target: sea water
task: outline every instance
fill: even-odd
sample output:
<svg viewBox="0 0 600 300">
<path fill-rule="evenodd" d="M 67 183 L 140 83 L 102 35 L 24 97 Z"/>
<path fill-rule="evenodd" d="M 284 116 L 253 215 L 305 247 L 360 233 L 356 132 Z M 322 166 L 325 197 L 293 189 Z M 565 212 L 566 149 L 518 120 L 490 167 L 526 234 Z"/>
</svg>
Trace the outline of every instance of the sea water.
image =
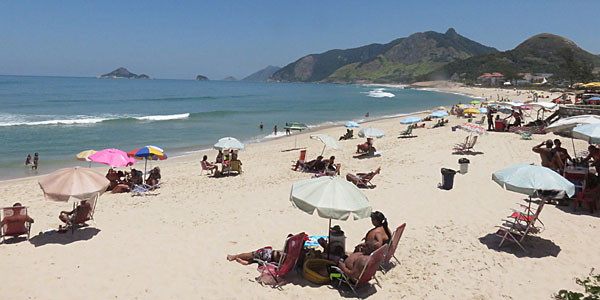
<svg viewBox="0 0 600 300">
<path fill-rule="evenodd" d="M 370 119 L 405 114 L 468 101 L 464 96 L 409 89 L 375 87 L 355 85 L 288 83 L 265 83 L 181 80 L 144 80 L 20 76 L 0 76 L 0 139 L 2 146 L 0 153 L 0 180 L 47 173 L 62 167 L 89 164 L 76 161 L 75 155 L 83 150 L 113 148 L 129 151 L 145 145 L 156 145 L 163 148 L 170 157 L 211 147 L 220 137 L 233 136 L 245 142 L 257 142 L 274 137 L 272 128 L 277 124 L 280 136 L 287 122 L 302 122 L 312 127 L 342 124 L 348 120 L 362 121 L 368 111 Z M 34 173 L 24 165 L 26 156 L 36 152 L 41 156 L 39 170 Z M 258 129 L 261 121 L 265 130 Z"/>
</svg>

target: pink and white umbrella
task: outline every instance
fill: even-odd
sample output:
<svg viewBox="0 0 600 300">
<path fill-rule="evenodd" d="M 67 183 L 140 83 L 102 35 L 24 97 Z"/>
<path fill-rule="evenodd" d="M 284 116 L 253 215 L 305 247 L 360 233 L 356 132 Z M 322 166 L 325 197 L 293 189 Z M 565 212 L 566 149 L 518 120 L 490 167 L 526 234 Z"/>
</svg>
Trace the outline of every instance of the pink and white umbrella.
<svg viewBox="0 0 600 300">
<path fill-rule="evenodd" d="M 88 157 L 88 159 L 94 162 L 100 163 L 108 165 L 112 167 L 124 167 L 129 166 L 135 164 L 136 160 L 133 158 L 128 156 L 127 153 L 118 149 L 104 149 L 93 154 Z"/>
</svg>

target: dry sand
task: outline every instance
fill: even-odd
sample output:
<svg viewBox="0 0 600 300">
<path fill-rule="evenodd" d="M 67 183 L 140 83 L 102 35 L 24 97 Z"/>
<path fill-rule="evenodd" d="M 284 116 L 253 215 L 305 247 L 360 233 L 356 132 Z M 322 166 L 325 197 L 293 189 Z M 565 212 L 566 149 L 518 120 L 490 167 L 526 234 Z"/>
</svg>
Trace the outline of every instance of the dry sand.
<svg viewBox="0 0 600 300">
<path fill-rule="evenodd" d="M 31 240 L 0 244 L 0 294 L 2 299 L 57 299 L 76 295 L 91 299 L 328 299 L 341 298 L 339 291 L 331 286 L 314 286 L 293 271 L 282 291 L 266 287 L 252 281 L 257 275 L 256 266 L 243 266 L 226 260 L 226 254 L 250 251 L 266 245 L 281 248 L 287 233 L 325 234 L 328 220 L 296 210 L 288 200 L 291 184 L 311 175 L 290 170 L 291 161 L 298 159 L 298 151 L 281 152 L 294 146 L 294 136 L 248 146 L 240 155 L 245 173 L 239 176 L 213 178 L 201 173 L 199 162 L 204 152 L 160 162 L 164 183 L 157 196 L 132 197 L 128 194 L 105 194 L 100 198 L 95 214 L 96 224 L 67 234 L 37 234 L 49 228 L 58 228 L 58 211 L 70 209 L 71 204 L 45 201 L 35 178 L 0 182 L 0 206 L 8 206 L 18 201 L 28 206 L 34 220 Z M 441 128 L 413 130 L 418 137 L 403 139 L 397 137 L 406 127 L 396 119 L 377 120 L 368 124 L 385 130 L 386 137 L 374 140 L 378 150 L 388 150 L 379 157 L 359 159 L 353 157 L 356 145 L 364 139 L 343 140 L 344 152 L 325 151 L 325 156 L 334 155 L 342 165 L 342 175 L 351 172 L 367 172 L 382 166 L 382 172 L 372 180 L 377 188 L 365 190 L 374 210 L 383 211 L 393 228 L 405 222 L 407 226 L 396 253 L 401 263 L 386 274 L 377 274 L 382 285 L 363 289 L 361 293 L 371 299 L 547 299 L 561 288 L 576 289 L 574 277 L 586 275 L 592 267 L 600 267 L 600 257 L 595 255 L 595 248 L 600 242 L 598 213 L 591 215 L 582 209 L 574 214 L 572 208 L 547 205 L 540 217 L 546 228 L 538 237 L 533 237 L 525 244 L 530 253 L 524 253 L 515 245 L 510 244 L 498 249 L 499 238 L 493 235 L 496 225 L 524 200 L 525 196 L 504 190 L 490 179 L 492 172 L 520 163 L 539 163 L 540 159 L 530 148 L 553 135 L 534 135 L 532 142 L 523 140 L 513 133 L 491 133 L 480 138 L 476 146 L 477 155 L 453 155 L 451 148 L 468 134 L 461 131 L 451 132 L 451 126 L 465 121 L 450 117 L 450 125 Z M 458 169 L 457 159 L 467 156 L 471 161 L 468 174 L 456 174 L 454 189 L 447 191 L 436 188 L 441 179 L 440 167 Z M 307 147 L 310 159 L 321 153 L 322 144 L 308 137 L 317 132 L 337 137 L 346 132 L 342 126 L 297 134 L 298 144 Z M 369 220 L 338 222 L 346 233 L 348 248 L 359 242 L 371 225 Z M 587 144 L 576 140 L 577 149 L 584 149 Z M 212 160 L 216 151 L 206 151 Z"/>
</svg>

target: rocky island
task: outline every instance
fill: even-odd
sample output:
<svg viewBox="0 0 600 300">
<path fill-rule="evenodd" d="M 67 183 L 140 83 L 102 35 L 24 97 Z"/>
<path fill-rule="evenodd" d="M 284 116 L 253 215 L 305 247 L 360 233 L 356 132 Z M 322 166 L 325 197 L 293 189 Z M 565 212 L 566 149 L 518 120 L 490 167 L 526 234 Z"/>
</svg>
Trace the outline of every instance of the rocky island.
<svg viewBox="0 0 600 300">
<path fill-rule="evenodd" d="M 147 75 L 143 74 L 138 75 L 130 72 L 125 68 L 121 67 L 109 73 L 98 76 L 98 78 L 118 78 L 137 79 L 149 79 L 151 78 Z"/>
<path fill-rule="evenodd" d="M 196 76 L 196 80 L 203 81 L 208 81 L 209 79 L 205 76 L 201 75 L 197 75 L 199 76 Z"/>
</svg>

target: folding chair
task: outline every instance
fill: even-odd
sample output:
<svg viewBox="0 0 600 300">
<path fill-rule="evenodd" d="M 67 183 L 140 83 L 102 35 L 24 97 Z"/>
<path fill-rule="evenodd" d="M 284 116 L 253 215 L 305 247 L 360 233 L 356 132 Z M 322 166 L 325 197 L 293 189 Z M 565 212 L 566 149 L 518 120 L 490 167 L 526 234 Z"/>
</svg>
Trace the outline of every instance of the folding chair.
<svg viewBox="0 0 600 300">
<path fill-rule="evenodd" d="M 31 224 L 27 220 L 27 207 L 19 206 L 17 207 L 6 207 L 2 209 L 2 217 L 0 223 L 0 234 L 2 237 L 3 241 L 5 241 L 6 236 L 18 237 L 18 236 L 26 234 L 28 240 L 30 236 L 30 232 Z"/>
<path fill-rule="evenodd" d="M 378 270 L 384 260 L 385 251 L 387 247 L 384 245 L 370 254 L 368 260 L 356 281 L 348 277 L 340 268 L 333 266 L 332 268 L 341 274 L 340 280 L 338 286 L 343 282 L 349 286 L 357 297 L 358 297 L 356 290 L 358 287 L 367 284 L 371 278 L 374 278 L 381 289 L 381 285 L 375 276 L 376 271 Z"/>
<path fill-rule="evenodd" d="M 381 270 L 384 271 L 384 265 L 388 265 L 390 262 L 392 257 L 395 259 L 398 264 L 400 264 L 400 261 L 396 258 L 394 254 L 396 249 L 397 249 L 399 242 L 402 236 L 404 230 L 406 226 L 406 222 L 397 228 L 392 235 L 392 237 L 389 243 L 388 243 L 383 262 L 380 266 Z"/>
<path fill-rule="evenodd" d="M 524 225 L 523 223 L 518 221 L 512 222 L 506 222 L 501 226 L 496 226 L 500 229 L 494 234 L 502 238 L 498 246 L 501 247 L 506 240 L 508 240 L 516 243 L 523 251 L 527 252 L 527 251 L 522 244 L 527 236 L 537 230 L 534 225 L 538 218 L 540 214 L 545 203 L 546 202 L 542 200 L 531 221 L 526 221 Z"/>
<path fill-rule="evenodd" d="M 283 252 L 278 263 L 268 262 L 257 260 L 259 264 L 258 271 L 262 274 L 258 277 L 268 274 L 274 279 L 278 287 L 281 288 L 280 278 L 289 272 L 296 264 L 303 248 L 306 234 L 302 232 L 286 239 Z"/>
</svg>

